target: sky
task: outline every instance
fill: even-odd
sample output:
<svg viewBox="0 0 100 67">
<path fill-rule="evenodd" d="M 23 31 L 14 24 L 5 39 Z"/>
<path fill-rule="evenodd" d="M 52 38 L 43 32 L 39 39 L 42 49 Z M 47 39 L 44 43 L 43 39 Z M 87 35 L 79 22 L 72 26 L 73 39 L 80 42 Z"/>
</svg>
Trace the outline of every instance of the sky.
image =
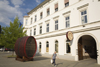
<svg viewBox="0 0 100 67">
<path fill-rule="evenodd" d="M 38 5 L 44 1 L 45 0 L 0 0 L 0 24 L 3 28 L 4 27 L 11 25 L 9 23 L 14 21 L 15 17 L 18 16 L 21 23 L 23 24 L 23 16 L 28 15 L 26 14 Z"/>
</svg>

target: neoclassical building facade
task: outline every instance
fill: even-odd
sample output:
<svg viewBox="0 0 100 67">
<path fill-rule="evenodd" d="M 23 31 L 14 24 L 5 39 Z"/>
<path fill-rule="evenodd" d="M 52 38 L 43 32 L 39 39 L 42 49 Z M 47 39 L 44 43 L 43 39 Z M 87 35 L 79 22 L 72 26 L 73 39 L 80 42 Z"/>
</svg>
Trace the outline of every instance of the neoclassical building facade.
<svg viewBox="0 0 100 67">
<path fill-rule="evenodd" d="M 31 10 L 31 11 L 27 13 L 28 15 L 23 17 L 23 27 L 25 27 L 24 31 L 26 30 L 27 32 L 25 33 L 29 36 L 33 36 L 36 38 L 37 44 L 37 53 L 38 53 L 45 56 L 49 56 L 49 57 L 56 51 L 58 55 L 61 59 L 73 60 L 77 61 L 82 60 L 88 58 L 92 58 L 98 61 L 97 62 L 99 65 L 100 63 L 100 7 L 100 0 L 46 0 L 40 4 L 35 8 Z"/>
</svg>

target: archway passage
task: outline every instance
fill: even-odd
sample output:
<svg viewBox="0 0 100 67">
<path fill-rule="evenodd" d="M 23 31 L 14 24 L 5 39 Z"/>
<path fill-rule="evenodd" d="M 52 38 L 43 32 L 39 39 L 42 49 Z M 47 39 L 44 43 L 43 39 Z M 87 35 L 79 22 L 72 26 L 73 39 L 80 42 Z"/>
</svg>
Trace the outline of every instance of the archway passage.
<svg viewBox="0 0 100 67">
<path fill-rule="evenodd" d="M 88 35 L 83 35 L 85 36 L 81 36 L 78 41 L 78 59 L 81 60 L 89 58 L 97 59 L 97 53 L 96 42 L 94 38 L 92 36 Z"/>
</svg>

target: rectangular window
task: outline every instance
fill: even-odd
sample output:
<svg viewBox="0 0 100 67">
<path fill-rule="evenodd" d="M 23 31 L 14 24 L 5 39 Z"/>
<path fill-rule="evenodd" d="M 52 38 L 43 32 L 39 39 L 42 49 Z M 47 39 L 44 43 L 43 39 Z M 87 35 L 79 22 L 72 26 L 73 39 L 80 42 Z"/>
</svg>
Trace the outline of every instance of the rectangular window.
<svg viewBox="0 0 100 67">
<path fill-rule="evenodd" d="M 85 10 L 81 12 L 81 20 L 83 24 L 86 23 L 87 23 L 87 10 Z"/>
<path fill-rule="evenodd" d="M 70 27 L 70 17 L 69 16 L 65 18 L 66 29 L 68 27 Z"/>
<path fill-rule="evenodd" d="M 28 19 L 26 19 L 25 25 L 27 25 Z"/>
<path fill-rule="evenodd" d="M 33 21 L 33 18 L 31 18 L 31 25 Z"/>
<path fill-rule="evenodd" d="M 65 0 L 64 3 L 65 3 L 65 7 L 69 6 L 69 0 Z"/>
<path fill-rule="evenodd" d="M 37 20 L 37 16 L 35 14 L 35 23 Z"/>
<path fill-rule="evenodd" d="M 30 36 L 32 36 L 32 30 L 30 30 Z"/>
<path fill-rule="evenodd" d="M 47 26 L 46 31 L 47 32 L 49 32 L 49 23 L 45 26 Z"/>
<path fill-rule="evenodd" d="M 55 30 L 58 30 L 58 20 L 56 20 L 55 23 Z"/>
<path fill-rule="evenodd" d="M 40 19 L 44 18 L 43 17 L 43 13 L 41 11 L 40 15 Z"/>
<path fill-rule="evenodd" d="M 48 7 L 47 12 L 47 16 L 50 15 L 50 9 Z"/>
<path fill-rule="evenodd" d="M 36 28 L 34 28 L 34 35 L 36 35 Z"/>
<path fill-rule="evenodd" d="M 40 34 L 42 34 L 42 26 L 40 26 Z"/>
<path fill-rule="evenodd" d="M 59 3 L 55 4 L 55 12 L 59 11 L 58 10 L 58 4 Z"/>
</svg>

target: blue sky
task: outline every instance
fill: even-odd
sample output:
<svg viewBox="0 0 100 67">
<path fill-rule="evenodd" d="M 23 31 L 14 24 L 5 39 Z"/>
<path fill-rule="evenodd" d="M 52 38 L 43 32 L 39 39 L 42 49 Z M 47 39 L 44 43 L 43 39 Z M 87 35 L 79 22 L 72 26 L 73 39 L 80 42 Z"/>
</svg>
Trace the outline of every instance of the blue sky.
<svg viewBox="0 0 100 67">
<path fill-rule="evenodd" d="M 0 0 L 0 25 L 4 27 L 7 26 L 9 26 L 10 20 L 12 23 L 14 19 L 17 15 L 18 16 L 21 23 L 23 24 L 23 16 L 27 15 L 27 13 L 38 5 L 45 0 Z"/>
</svg>

